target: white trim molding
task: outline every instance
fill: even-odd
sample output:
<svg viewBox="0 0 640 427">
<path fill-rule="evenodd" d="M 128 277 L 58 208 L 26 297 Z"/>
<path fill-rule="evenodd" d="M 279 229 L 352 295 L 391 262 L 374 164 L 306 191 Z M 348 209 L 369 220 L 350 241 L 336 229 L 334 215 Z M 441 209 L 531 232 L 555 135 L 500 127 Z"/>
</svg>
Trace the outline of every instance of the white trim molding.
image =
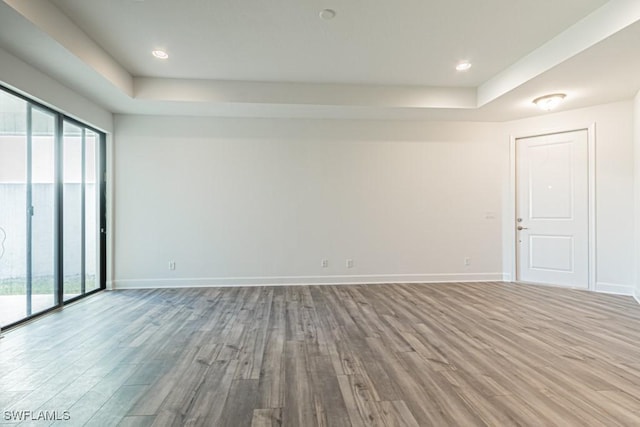
<svg viewBox="0 0 640 427">
<path fill-rule="evenodd" d="M 620 295 L 635 296 L 635 288 L 631 285 L 626 285 L 616 284 L 601 282 L 596 283 L 595 291 L 600 293 L 604 293 Z"/>
<path fill-rule="evenodd" d="M 222 277 L 200 278 L 185 278 L 131 279 L 113 280 L 111 289 L 138 289 L 161 288 L 204 287 L 268 286 L 319 285 L 351 285 L 374 284 L 421 283 L 485 282 L 494 281 L 503 282 L 503 273 L 460 273 L 458 274 L 400 274 L 378 275 L 343 275 L 321 276 L 293 276 L 271 277 Z"/>
</svg>

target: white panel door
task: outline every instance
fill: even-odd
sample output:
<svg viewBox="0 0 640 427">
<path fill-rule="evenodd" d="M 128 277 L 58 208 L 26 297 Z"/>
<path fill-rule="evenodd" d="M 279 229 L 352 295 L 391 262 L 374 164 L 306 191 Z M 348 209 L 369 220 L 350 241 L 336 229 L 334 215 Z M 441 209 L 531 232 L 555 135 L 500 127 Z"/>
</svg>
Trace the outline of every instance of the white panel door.
<svg viewBox="0 0 640 427">
<path fill-rule="evenodd" d="M 516 216 L 517 258 L 517 279 L 524 282 L 541 283 L 583 288 L 588 288 L 588 155 L 587 130 L 520 139 L 516 141 L 517 208 Z"/>
</svg>

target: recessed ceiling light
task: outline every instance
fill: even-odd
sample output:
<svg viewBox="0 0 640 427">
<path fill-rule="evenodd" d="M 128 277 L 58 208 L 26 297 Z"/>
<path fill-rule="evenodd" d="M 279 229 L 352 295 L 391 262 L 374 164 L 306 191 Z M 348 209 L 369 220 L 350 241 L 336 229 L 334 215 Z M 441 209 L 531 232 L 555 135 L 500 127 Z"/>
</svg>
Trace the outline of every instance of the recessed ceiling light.
<svg viewBox="0 0 640 427">
<path fill-rule="evenodd" d="M 170 56 L 163 50 L 153 50 L 152 53 L 153 56 L 160 59 L 166 59 Z"/>
<path fill-rule="evenodd" d="M 533 103 L 537 105 L 541 109 L 545 111 L 549 111 L 555 108 L 562 103 L 566 96 L 566 94 L 562 93 L 556 93 L 539 97 L 533 100 Z"/>
<path fill-rule="evenodd" d="M 319 14 L 320 18 L 324 20 L 329 20 L 333 19 L 336 15 L 336 11 L 332 9 L 323 9 Z"/>
<path fill-rule="evenodd" d="M 459 71 L 465 71 L 469 70 L 472 66 L 471 62 L 467 61 L 460 61 L 456 66 L 456 70 Z"/>
</svg>

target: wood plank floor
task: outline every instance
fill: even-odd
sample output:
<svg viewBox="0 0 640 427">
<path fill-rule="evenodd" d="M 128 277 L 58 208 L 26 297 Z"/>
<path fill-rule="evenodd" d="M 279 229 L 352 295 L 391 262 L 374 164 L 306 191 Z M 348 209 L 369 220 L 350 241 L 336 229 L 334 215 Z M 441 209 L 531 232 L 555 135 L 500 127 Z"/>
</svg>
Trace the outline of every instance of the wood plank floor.
<svg viewBox="0 0 640 427">
<path fill-rule="evenodd" d="M 104 292 L 40 320 L 8 332 L 0 342 L 0 423 L 17 424 L 7 418 L 7 411 L 68 411 L 70 421 L 26 422 L 19 425 L 164 426 L 485 426 L 625 426 L 640 425 L 640 306 L 631 298 L 552 288 L 496 283 L 460 284 L 266 287 L 148 290 Z"/>
</svg>

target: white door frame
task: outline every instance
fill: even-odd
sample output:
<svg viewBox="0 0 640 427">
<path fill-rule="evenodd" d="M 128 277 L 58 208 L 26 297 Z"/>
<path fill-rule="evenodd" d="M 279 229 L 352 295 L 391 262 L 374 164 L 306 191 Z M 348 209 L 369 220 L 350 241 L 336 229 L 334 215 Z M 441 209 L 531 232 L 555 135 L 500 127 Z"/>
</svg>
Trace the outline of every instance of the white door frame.
<svg viewBox="0 0 640 427">
<path fill-rule="evenodd" d="M 509 198 L 506 236 L 509 242 L 508 247 L 511 264 L 510 280 L 517 283 L 517 242 L 516 229 L 517 199 L 516 190 L 517 186 L 516 179 L 516 143 L 518 139 L 584 130 L 587 130 L 588 150 L 588 290 L 595 291 L 596 285 L 596 163 L 596 126 L 594 122 L 586 126 L 580 126 L 526 133 L 510 136 L 510 143 Z"/>
</svg>

